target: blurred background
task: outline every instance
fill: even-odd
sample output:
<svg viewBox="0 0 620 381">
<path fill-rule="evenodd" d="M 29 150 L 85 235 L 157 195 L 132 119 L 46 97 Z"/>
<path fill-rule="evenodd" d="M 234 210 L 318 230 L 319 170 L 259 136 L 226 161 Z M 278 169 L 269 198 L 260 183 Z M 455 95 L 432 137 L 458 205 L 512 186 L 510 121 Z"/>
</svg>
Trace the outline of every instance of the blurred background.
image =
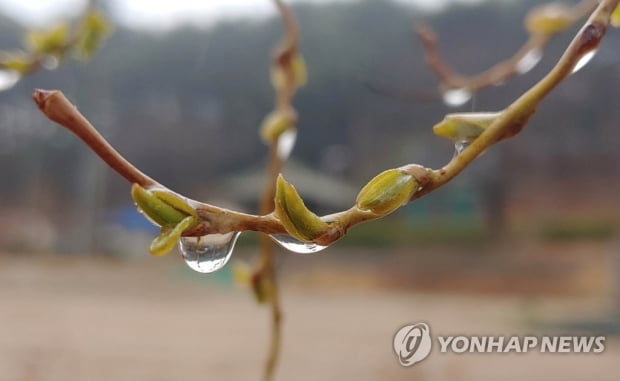
<svg viewBox="0 0 620 381">
<path fill-rule="evenodd" d="M 136 212 L 126 183 L 65 130 L 43 118 L 30 98 L 33 88 L 61 89 L 125 157 L 161 183 L 189 197 L 254 213 L 263 181 L 266 151 L 257 134 L 258 126 L 273 104 L 268 72 L 270 52 L 281 36 L 281 24 L 269 1 L 157 1 L 109 0 L 101 5 L 114 23 L 114 32 L 90 63 L 68 60 L 53 71 L 39 71 L 0 93 L 0 380 L 167 380 L 184 378 L 259 379 L 268 339 L 268 311 L 254 303 L 249 291 L 234 286 L 229 266 L 209 276 L 191 272 L 177 254 L 155 259 L 148 254 L 148 244 L 158 231 Z M 336 245 L 314 256 L 278 252 L 286 319 L 280 379 L 456 379 L 614 379 L 620 343 L 615 335 L 620 331 L 620 166 L 620 110 L 617 106 L 620 80 L 620 34 L 612 29 L 592 62 L 549 95 L 520 136 L 490 149 L 453 182 L 386 218 L 356 227 Z M 542 77 L 558 59 L 577 28 L 552 41 L 537 67 L 503 85 L 485 89 L 459 108 L 420 98 L 437 90 L 437 80 L 425 64 L 422 47 L 412 31 L 416 22 L 430 25 L 438 32 L 442 53 L 458 72 L 477 73 L 512 55 L 528 37 L 521 24 L 526 12 L 541 1 L 307 0 L 292 3 L 301 27 L 301 49 L 308 63 L 309 83 L 294 100 L 300 115 L 298 142 L 284 172 L 313 210 L 322 215 L 351 207 L 358 190 L 379 171 L 413 162 L 437 168 L 453 157 L 453 144 L 433 135 L 431 127 L 450 111 L 499 111 Z M 400 368 L 391 348 L 392 336 L 403 324 L 425 320 L 438 334 L 606 334 L 607 350 L 602 355 L 478 354 L 448 355 L 434 351 L 426 361 L 411 368 Z M 0 50 L 19 48 L 26 29 L 47 27 L 81 13 L 83 0 L 0 1 Z M 252 261 L 256 253 L 257 234 L 244 233 L 232 258 Z"/>
</svg>

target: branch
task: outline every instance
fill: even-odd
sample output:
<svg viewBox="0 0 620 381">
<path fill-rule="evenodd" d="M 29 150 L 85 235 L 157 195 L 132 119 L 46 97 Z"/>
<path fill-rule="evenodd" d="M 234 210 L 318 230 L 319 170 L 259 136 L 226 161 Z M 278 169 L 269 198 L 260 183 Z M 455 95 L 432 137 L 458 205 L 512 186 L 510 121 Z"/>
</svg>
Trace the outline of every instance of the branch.
<svg viewBox="0 0 620 381">
<path fill-rule="evenodd" d="M 41 69 L 55 69 L 58 60 L 62 60 L 68 53 L 73 53 L 82 58 L 89 58 L 97 48 L 102 40 L 109 34 L 110 26 L 100 13 L 96 11 L 98 0 L 89 0 L 81 16 L 71 29 L 65 22 L 46 32 L 30 32 L 26 37 L 27 51 L 0 51 L 0 70 L 14 72 L 18 81 L 21 76 L 32 73 Z M 50 58 L 55 64 L 50 65 Z"/>
<path fill-rule="evenodd" d="M 539 82 L 500 113 L 468 147 L 442 168 L 435 170 L 412 164 L 384 172 L 373 179 L 362 189 L 354 206 L 348 210 L 320 218 L 326 225 L 323 231 L 310 241 L 326 246 L 345 235 L 347 230 L 358 223 L 383 217 L 406 203 L 421 197 L 444 185 L 457 175 L 484 151 L 499 141 L 516 135 L 525 125 L 542 99 L 573 72 L 581 59 L 595 51 L 604 36 L 612 12 L 620 0 L 602 0 L 591 16 L 575 37 L 552 70 Z M 189 203 L 196 211 L 201 220 L 197 226 L 182 234 L 188 236 L 197 236 L 213 233 L 250 230 L 271 234 L 292 233 L 283 226 L 283 218 L 293 218 L 296 226 L 302 226 L 313 218 L 294 199 L 294 195 L 286 195 L 289 206 L 295 208 L 295 213 L 286 215 L 275 213 L 259 215 L 250 215 L 187 199 L 156 183 L 156 187 L 161 187 Z M 52 120 L 66 127 L 77 135 L 110 166 L 129 181 L 148 186 L 154 181 L 129 164 L 99 135 L 79 112 L 64 97 L 61 92 L 37 90 L 33 97 L 43 113 Z M 403 194 L 408 197 L 403 203 Z"/>
<path fill-rule="evenodd" d="M 580 0 L 582 1 L 570 8 L 560 3 L 551 3 L 542 5 L 535 8 L 528 14 L 525 24 L 529 34 L 529 38 L 519 50 L 510 58 L 478 74 L 472 75 L 464 75 L 453 70 L 441 56 L 437 44 L 437 38 L 435 34 L 429 27 L 421 25 L 416 28 L 416 32 L 422 43 L 425 50 L 425 58 L 428 65 L 439 79 L 442 92 L 455 89 L 463 89 L 471 93 L 487 87 L 503 83 L 513 76 L 527 72 L 535 65 L 540 58 L 545 47 L 552 38 L 571 27 L 577 22 L 590 14 L 597 4 L 597 0 Z"/>
</svg>

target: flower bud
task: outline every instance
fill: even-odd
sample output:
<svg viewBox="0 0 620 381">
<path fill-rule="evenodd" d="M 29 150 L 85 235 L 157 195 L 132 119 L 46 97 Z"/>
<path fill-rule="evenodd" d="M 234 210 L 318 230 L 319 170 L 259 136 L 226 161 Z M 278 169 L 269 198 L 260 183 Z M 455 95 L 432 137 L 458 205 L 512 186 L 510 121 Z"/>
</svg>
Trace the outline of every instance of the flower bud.
<svg viewBox="0 0 620 381">
<path fill-rule="evenodd" d="M 198 220 L 195 210 L 184 201 L 177 196 L 167 192 L 159 190 L 146 190 L 137 184 L 133 184 L 131 190 L 131 195 L 134 201 L 140 210 L 155 223 L 160 226 L 172 228 L 189 216 L 194 217 L 196 224 Z"/>
<path fill-rule="evenodd" d="M 304 242 L 310 242 L 325 232 L 328 226 L 326 222 L 322 221 L 319 217 L 308 209 L 294 187 L 285 180 L 282 175 L 278 175 L 275 198 L 275 213 L 281 222 L 286 231 L 293 237 Z"/>
<path fill-rule="evenodd" d="M 573 21 L 570 8 L 562 3 L 548 3 L 536 7 L 529 12 L 525 19 L 525 27 L 528 32 L 532 34 L 543 35 L 552 35 L 563 31 L 569 28 Z"/>
<path fill-rule="evenodd" d="M 418 183 L 413 176 L 398 169 L 390 169 L 381 173 L 371 180 L 359 193 L 356 200 L 356 206 L 362 210 L 368 210 L 378 215 L 386 215 L 397 209 L 408 201 L 418 187 Z"/>
<path fill-rule="evenodd" d="M 33 52 L 45 54 L 56 54 L 65 47 L 69 40 L 69 27 L 65 22 L 48 31 L 34 31 L 29 33 L 26 37 L 25 45 Z"/>
<path fill-rule="evenodd" d="M 470 142 L 477 138 L 500 114 L 499 112 L 477 112 L 473 113 L 457 113 L 447 114 L 442 121 L 434 126 L 433 130 L 436 135 L 450 139 L 454 141 L 466 141 Z"/>
<path fill-rule="evenodd" d="M 611 25 L 617 28 L 620 28 L 620 6 L 617 6 L 613 12 L 611 16 L 611 20 L 610 21 Z"/>
<path fill-rule="evenodd" d="M 262 139 L 266 144 L 270 144 L 278 139 L 281 134 L 287 130 L 294 127 L 296 120 L 295 112 L 291 109 L 284 110 L 275 110 L 268 114 L 263 121 L 260 128 L 260 135 Z"/>
<path fill-rule="evenodd" d="M 162 228 L 161 233 L 151 242 L 150 249 L 151 254 L 158 256 L 163 256 L 172 250 L 178 241 L 184 231 L 196 225 L 196 219 L 192 216 L 188 216 L 172 228 L 166 227 Z"/>
</svg>

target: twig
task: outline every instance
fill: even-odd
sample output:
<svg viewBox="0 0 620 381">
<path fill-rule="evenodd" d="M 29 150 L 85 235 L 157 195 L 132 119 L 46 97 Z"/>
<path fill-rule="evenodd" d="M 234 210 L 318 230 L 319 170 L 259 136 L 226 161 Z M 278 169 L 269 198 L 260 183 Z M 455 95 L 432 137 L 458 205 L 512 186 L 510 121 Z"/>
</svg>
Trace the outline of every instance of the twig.
<svg viewBox="0 0 620 381">
<path fill-rule="evenodd" d="M 437 45 L 437 38 L 435 34 L 428 26 L 421 25 L 416 28 L 416 32 L 425 49 L 425 57 L 427 64 L 439 79 L 442 92 L 453 89 L 464 89 L 472 93 L 487 87 L 503 83 L 511 77 L 522 72 L 520 65 L 528 55 L 537 52 L 541 54 L 547 44 L 559 32 L 549 33 L 530 33 L 530 37 L 518 51 L 510 58 L 478 74 L 472 75 L 464 75 L 453 70 L 442 58 Z M 567 11 L 567 27 L 575 23 L 590 14 L 597 4 L 597 0 L 582 0 Z"/>
<path fill-rule="evenodd" d="M 471 145 L 442 168 L 435 170 L 414 165 L 402 167 L 419 182 L 419 189 L 410 199 L 414 200 L 444 185 L 457 175 L 484 151 L 502 138 L 513 136 L 523 128 L 541 100 L 572 72 L 577 62 L 587 53 L 597 48 L 605 33 L 611 12 L 620 0 L 603 0 L 583 27 L 578 33 L 553 69 L 539 82 L 504 110 L 498 117 Z M 148 185 L 153 180 L 142 174 L 124 160 L 117 152 L 113 150 L 71 104 L 62 102 L 57 98 L 64 98 L 61 92 L 36 90 L 34 98 L 42 112 L 50 119 L 59 123 L 78 135 L 97 154 L 116 171 L 131 182 L 143 182 Z M 198 227 L 183 234 L 196 236 L 212 233 L 226 233 L 232 231 L 254 230 L 269 234 L 287 233 L 278 218 L 272 213 L 257 216 L 229 210 L 189 199 L 203 221 Z M 349 210 L 323 217 L 333 234 L 322 236 L 322 241 L 316 243 L 323 245 L 328 245 L 343 236 L 350 227 L 362 222 L 382 217 L 354 207 Z"/>
</svg>

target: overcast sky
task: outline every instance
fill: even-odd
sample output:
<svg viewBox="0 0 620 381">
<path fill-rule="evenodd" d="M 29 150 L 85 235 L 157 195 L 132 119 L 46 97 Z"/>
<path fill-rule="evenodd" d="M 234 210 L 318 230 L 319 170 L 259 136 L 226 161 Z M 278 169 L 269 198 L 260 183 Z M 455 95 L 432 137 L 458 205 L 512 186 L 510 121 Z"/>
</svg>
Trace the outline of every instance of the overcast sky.
<svg viewBox="0 0 620 381">
<path fill-rule="evenodd" d="M 220 19 L 235 17 L 259 17 L 273 13 L 273 4 L 268 0 L 111 0 L 115 14 L 121 23 L 128 26 L 152 29 L 166 29 L 184 23 L 190 23 L 207 26 Z M 36 26 L 41 26 L 49 23 L 56 19 L 62 18 L 79 13 L 86 0 L 0 0 L 0 11 L 23 23 Z M 482 0 L 395 0 L 402 3 L 414 4 L 430 9 L 439 9 L 450 2 L 477 3 Z M 309 2 L 318 3 L 341 2 L 351 2 L 359 0 L 288 0 L 292 2 Z"/>
</svg>

